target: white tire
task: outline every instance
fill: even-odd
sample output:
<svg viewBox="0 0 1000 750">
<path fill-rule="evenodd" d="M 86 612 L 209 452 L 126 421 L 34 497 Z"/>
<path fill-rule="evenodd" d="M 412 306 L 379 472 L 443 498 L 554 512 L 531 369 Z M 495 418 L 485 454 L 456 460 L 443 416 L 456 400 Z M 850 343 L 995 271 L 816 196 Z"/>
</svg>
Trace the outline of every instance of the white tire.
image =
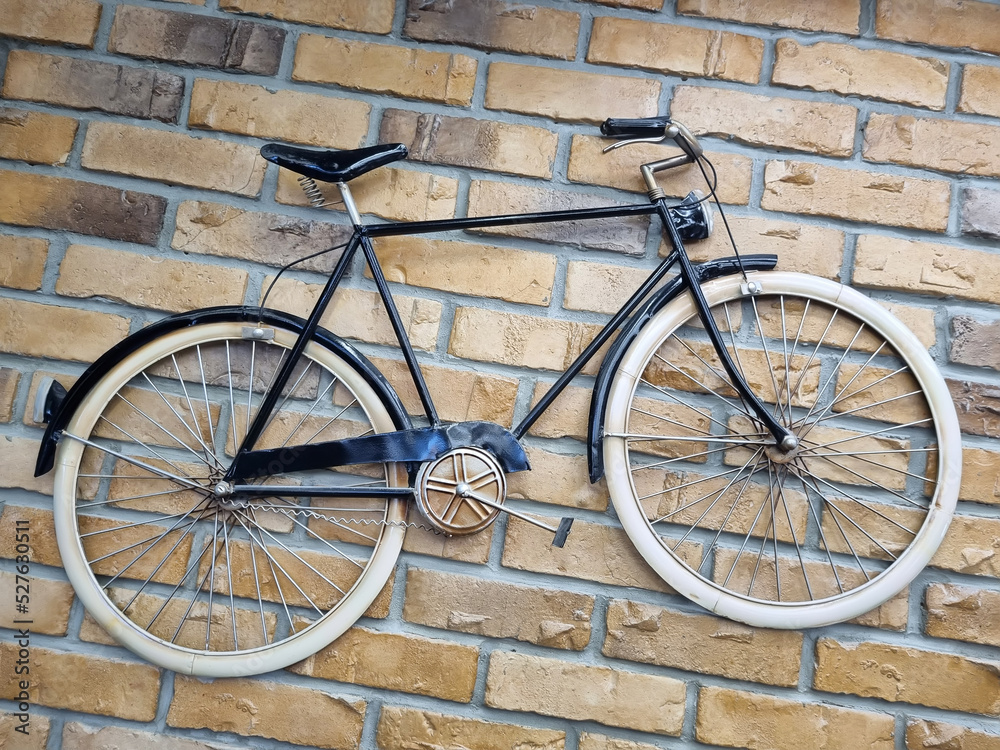
<svg viewBox="0 0 1000 750">
<path fill-rule="evenodd" d="M 679 593 L 720 615 L 756 626 L 799 629 L 844 621 L 870 611 L 904 588 L 926 565 L 943 538 L 956 503 L 961 473 L 961 437 L 952 397 L 924 345 L 880 304 L 841 284 L 799 273 L 765 272 L 748 276 L 762 291 L 751 296 L 741 275 L 709 281 L 702 287 L 734 361 L 758 396 L 800 441 L 794 452 L 783 452 L 732 389 L 687 293 L 670 303 L 645 324 L 627 350 L 612 381 L 605 417 L 604 456 L 608 485 L 620 522 L 647 563 Z"/>
<path fill-rule="evenodd" d="M 88 612 L 120 643 L 152 663 L 182 673 L 214 677 L 250 675 L 280 669 L 312 655 L 338 637 L 372 606 L 390 576 L 402 544 L 406 503 L 401 499 L 320 499 L 299 488 L 297 494 L 220 500 L 211 491 L 231 461 L 236 440 L 241 439 L 273 375 L 296 339 L 296 331 L 264 324 L 269 340 L 253 340 L 245 320 L 199 323 L 157 337 L 116 363 L 84 398 L 66 427 L 56 454 L 54 508 L 58 545 L 68 577 Z M 309 343 L 256 447 L 264 448 L 395 430 L 388 408 L 354 365 L 315 340 Z M 406 474 L 398 465 L 373 465 L 268 478 L 264 483 L 406 486 Z"/>
</svg>

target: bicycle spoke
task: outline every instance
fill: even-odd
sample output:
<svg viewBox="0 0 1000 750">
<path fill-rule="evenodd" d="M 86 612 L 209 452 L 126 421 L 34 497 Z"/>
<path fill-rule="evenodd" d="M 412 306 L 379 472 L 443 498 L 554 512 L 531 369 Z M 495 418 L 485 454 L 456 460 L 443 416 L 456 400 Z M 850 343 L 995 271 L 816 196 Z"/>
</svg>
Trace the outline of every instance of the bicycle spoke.
<svg viewBox="0 0 1000 750">
<path fill-rule="evenodd" d="M 800 438 L 804 437 L 817 424 L 823 420 L 825 414 L 831 410 L 845 396 L 843 395 L 871 362 L 885 346 L 885 341 L 869 356 L 868 359 L 834 397 L 831 401 L 815 418 L 812 422 L 806 422 L 809 415 L 807 414 L 802 423 L 804 429 L 799 432 Z M 834 371 L 830 375 L 829 383 L 831 382 L 835 372 L 839 372 L 841 365 L 849 350 L 844 353 Z M 865 389 L 861 389 L 858 393 L 864 392 Z"/>
<path fill-rule="evenodd" d="M 710 412 L 706 412 L 706 410 L 699 410 L 689 404 L 675 394 L 640 377 L 640 382 L 644 383 L 683 406 L 705 417 L 722 428 L 727 430 L 727 425 L 719 421 L 712 417 Z M 647 412 L 632 406 L 633 410 L 646 414 Z M 648 414 L 667 421 L 666 418 L 653 414 Z M 683 424 L 681 423 L 673 422 L 673 424 Z"/>
<path fill-rule="evenodd" d="M 788 504 L 784 497 L 783 486 L 779 481 L 778 488 L 778 494 L 780 502 L 784 509 L 786 518 L 790 529 L 792 529 L 791 537 L 793 542 L 803 576 L 809 599 L 812 600 L 815 598 L 809 581 L 807 567 L 800 547 L 794 533 L 794 528 Z M 775 563 L 777 572 L 778 563 L 776 550 L 776 556 Z M 787 469 L 784 474 L 787 476 Z"/>
<path fill-rule="evenodd" d="M 706 562 L 712 557 L 712 553 L 715 548 L 731 517 L 735 511 L 753 476 L 756 472 L 759 465 L 764 455 L 762 450 L 757 455 L 757 459 L 754 465 L 744 479 L 735 499 L 722 523 L 720 525 L 715 536 L 705 552 L 703 559 L 698 568 L 698 572 L 700 573 Z"/>
<path fill-rule="evenodd" d="M 762 346 L 765 360 L 774 391 L 775 399 L 775 406 L 771 414 L 776 416 L 781 409 L 781 402 L 780 393 L 771 360 L 771 356 L 764 337 L 763 327 L 760 320 L 755 297 L 750 297 L 750 302 L 753 309 L 759 336 Z M 787 371 L 787 359 L 786 361 L 786 373 Z M 784 339 L 784 330 L 783 332 L 783 341 Z"/>
</svg>

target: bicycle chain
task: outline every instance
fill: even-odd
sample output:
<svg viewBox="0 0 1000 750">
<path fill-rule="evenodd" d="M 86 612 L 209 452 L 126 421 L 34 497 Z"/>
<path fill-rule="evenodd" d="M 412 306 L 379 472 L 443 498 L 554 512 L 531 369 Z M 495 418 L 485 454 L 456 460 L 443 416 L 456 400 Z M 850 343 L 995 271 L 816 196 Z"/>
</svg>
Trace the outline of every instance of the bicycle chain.
<svg viewBox="0 0 1000 750">
<path fill-rule="evenodd" d="M 305 508 L 297 507 L 290 507 L 281 509 L 249 505 L 249 509 L 271 512 L 282 515 L 286 509 L 294 514 L 306 516 L 329 522 L 338 522 L 342 524 L 359 524 L 365 526 L 390 526 L 404 528 L 414 528 L 431 532 L 437 535 L 444 535 L 441 530 L 424 524 L 403 521 L 377 520 L 350 518 L 340 518 L 322 514 Z"/>
</svg>

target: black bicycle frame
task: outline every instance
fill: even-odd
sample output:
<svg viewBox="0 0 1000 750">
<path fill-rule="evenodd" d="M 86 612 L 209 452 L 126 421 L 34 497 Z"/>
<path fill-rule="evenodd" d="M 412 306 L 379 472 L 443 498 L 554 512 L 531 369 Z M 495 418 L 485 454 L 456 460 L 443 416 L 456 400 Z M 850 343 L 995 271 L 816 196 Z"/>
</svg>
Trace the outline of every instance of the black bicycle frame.
<svg viewBox="0 0 1000 750">
<path fill-rule="evenodd" d="M 416 449 L 412 439 L 406 456 L 393 452 L 385 435 L 356 439 L 353 447 L 358 461 L 345 461 L 345 451 L 333 448 L 338 441 L 313 446 L 292 456 L 288 450 L 277 463 L 281 471 L 303 470 L 347 463 L 392 460 L 429 460 L 433 452 L 449 444 L 447 428 L 443 428 L 373 247 L 371 239 L 515 225 L 656 215 L 660 218 L 673 249 L 523 419 L 508 434 L 519 440 L 656 286 L 675 263 L 686 288 L 691 291 L 698 314 L 737 392 L 779 443 L 790 435 L 746 384 L 725 347 L 671 214 L 665 197 L 649 203 L 521 214 L 365 225 L 358 224 L 291 351 L 266 395 L 225 478 L 227 482 L 262 473 L 276 473 L 273 451 L 253 451 L 278 398 L 358 249 L 362 249 L 430 425 L 419 433 L 430 436 Z M 498 444 L 501 462 L 508 471 L 528 468 L 520 447 Z M 334 463 L 323 460 L 324 448 L 337 456 Z"/>
</svg>

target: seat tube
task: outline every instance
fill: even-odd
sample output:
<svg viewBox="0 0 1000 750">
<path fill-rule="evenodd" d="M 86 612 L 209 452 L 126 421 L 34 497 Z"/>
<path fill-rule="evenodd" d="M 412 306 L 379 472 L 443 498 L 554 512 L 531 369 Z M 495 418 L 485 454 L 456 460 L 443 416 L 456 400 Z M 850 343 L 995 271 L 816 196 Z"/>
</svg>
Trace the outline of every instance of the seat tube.
<svg viewBox="0 0 1000 750">
<path fill-rule="evenodd" d="M 369 237 L 365 234 L 361 239 L 363 251 L 399 344 L 412 379 L 420 397 L 422 406 L 428 419 L 433 426 L 439 425 L 440 421 L 404 326 L 393 299 Z"/>
<path fill-rule="evenodd" d="M 786 427 L 780 424 L 764 403 L 752 392 L 733 361 L 723 341 L 722 336 L 711 314 L 708 303 L 700 286 L 700 281 L 687 254 L 680 236 L 669 212 L 664 197 L 657 201 L 659 215 L 671 242 L 678 256 L 679 269 L 687 285 L 703 325 L 733 385 L 749 407 L 774 437 L 777 444 L 785 449 L 790 449 L 790 441 L 797 442 L 794 436 Z"/>
<path fill-rule="evenodd" d="M 310 315 L 269 389 L 265 394 L 257 413 L 236 453 L 237 457 L 245 451 L 252 450 L 264 429 L 281 392 L 289 380 L 301 356 L 319 325 L 319 321 L 351 262 L 361 241 L 361 234 L 355 232 L 340 258 Z M 234 479 L 233 470 L 238 463 L 235 459 L 225 477 L 226 482 Z"/>
</svg>

